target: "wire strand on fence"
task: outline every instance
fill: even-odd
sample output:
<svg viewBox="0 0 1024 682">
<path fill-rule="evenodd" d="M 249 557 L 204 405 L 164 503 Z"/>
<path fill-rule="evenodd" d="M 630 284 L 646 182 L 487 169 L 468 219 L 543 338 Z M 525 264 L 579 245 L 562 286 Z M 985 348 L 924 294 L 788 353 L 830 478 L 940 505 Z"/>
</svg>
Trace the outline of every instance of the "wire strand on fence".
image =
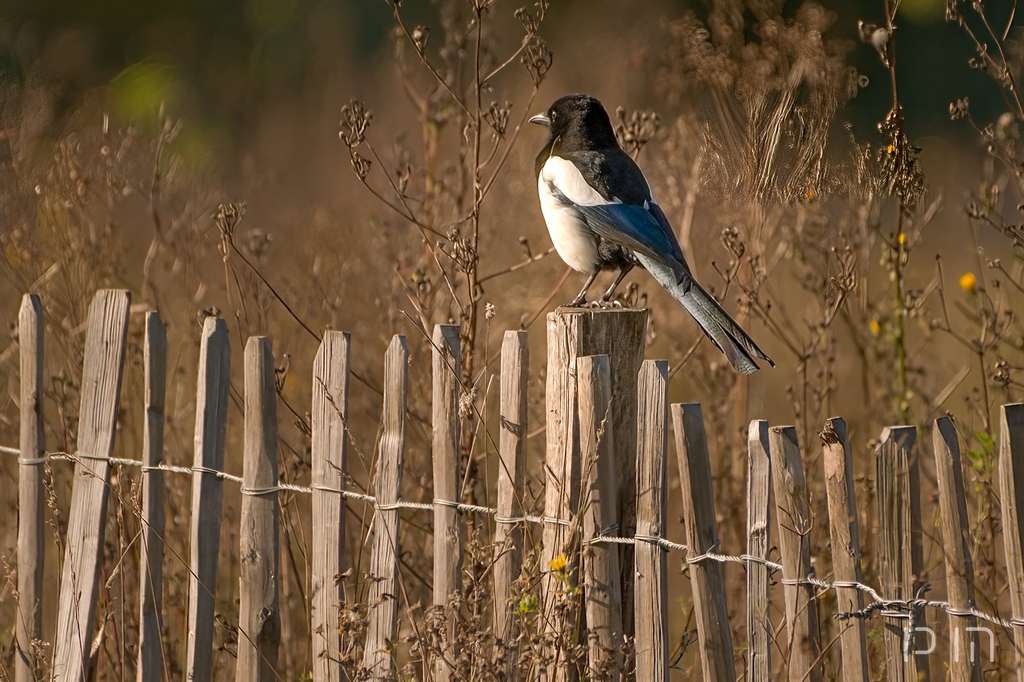
<svg viewBox="0 0 1024 682">
<path fill-rule="evenodd" d="M 462 512 L 472 512 L 494 516 L 497 523 L 510 524 L 526 522 L 542 524 L 571 525 L 571 520 L 529 515 L 508 518 L 497 516 L 497 510 L 483 506 L 436 499 L 429 503 L 405 501 L 379 505 L 373 495 L 321 485 L 306 486 L 279 481 L 276 486 L 254 489 L 244 486 L 242 477 L 200 466 L 185 467 L 162 463 L 155 466 L 148 466 L 137 460 L 90 455 L 84 453 L 48 452 L 44 456 L 22 462 L 20 449 L 0 445 L 0 453 L 19 456 L 19 463 L 37 464 L 52 460 L 75 462 L 107 460 L 110 465 L 139 468 L 144 474 L 155 470 L 188 475 L 207 474 L 239 484 L 243 495 L 264 495 L 282 491 L 311 494 L 314 489 L 338 494 L 344 498 L 371 504 L 377 512 L 403 509 L 429 511 L 438 506 L 452 507 Z M 1024 627 L 1024 619 L 1014 618 L 1007 620 L 987 613 L 974 606 L 967 609 L 955 609 L 949 602 L 925 599 L 921 596 L 931 585 L 924 585 L 915 598 L 906 600 L 886 600 L 870 585 L 852 581 L 825 581 L 809 575 L 803 578 L 782 578 L 782 584 L 815 587 L 825 592 L 837 589 L 855 589 L 867 595 L 873 601 L 861 610 L 836 613 L 833 618 L 840 620 L 869 618 L 876 613 L 887 618 L 914 620 L 915 613 L 922 608 L 932 608 L 956 616 L 971 616 L 1011 631 L 1016 627 Z M 717 543 L 702 554 L 691 556 L 689 546 L 651 535 L 624 537 L 609 534 L 618 530 L 616 525 L 603 530 L 601 534 L 587 540 L 585 544 L 613 544 L 634 545 L 638 542 L 656 544 L 664 550 L 686 553 L 685 562 L 691 564 L 707 561 L 745 565 L 755 563 L 763 565 L 773 573 L 782 572 L 782 565 L 763 558 L 749 555 L 729 555 L 719 553 Z"/>
<path fill-rule="evenodd" d="M 14 455 L 18 456 L 17 464 L 25 466 L 33 466 L 43 464 L 49 460 L 48 456 L 44 453 L 44 455 L 39 457 L 26 459 L 21 457 L 21 453 L 20 449 L 3 446 L 0 446 L 0 453 Z"/>
<path fill-rule="evenodd" d="M 468 512 L 479 513 L 495 516 L 498 523 L 527 522 L 541 524 L 571 525 L 571 520 L 529 515 L 508 519 L 497 519 L 497 509 L 466 503 L 459 503 L 436 499 L 429 503 L 406 501 L 401 500 L 393 504 L 385 505 L 377 505 L 375 497 L 368 494 L 321 485 L 306 486 L 279 481 L 277 485 L 264 488 L 252 489 L 245 487 L 242 477 L 201 466 L 186 467 L 163 463 L 153 466 L 147 466 L 141 461 L 122 458 L 88 455 L 84 453 L 50 452 L 39 459 L 43 462 L 50 460 L 77 462 L 84 460 L 106 460 L 110 465 L 138 468 L 144 473 L 159 471 L 189 475 L 199 473 L 212 475 L 239 484 L 241 493 L 245 495 L 259 496 L 281 491 L 288 491 L 303 494 L 310 494 L 316 489 L 341 495 L 345 499 L 360 501 L 373 505 L 375 509 L 382 511 L 401 509 L 432 511 L 437 505 L 452 507 L 464 513 Z M 0 453 L 19 455 L 21 450 L 0 446 Z"/>
</svg>

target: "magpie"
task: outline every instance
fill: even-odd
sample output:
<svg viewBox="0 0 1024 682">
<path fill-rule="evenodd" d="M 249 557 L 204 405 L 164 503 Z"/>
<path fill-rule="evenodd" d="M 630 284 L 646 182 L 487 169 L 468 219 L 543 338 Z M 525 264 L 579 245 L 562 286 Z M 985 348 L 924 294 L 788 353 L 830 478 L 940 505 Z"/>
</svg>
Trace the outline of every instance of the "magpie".
<svg viewBox="0 0 1024 682">
<path fill-rule="evenodd" d="M 755 357 L 775 364 L 717 302 L 695 280 L 666 215 L 653 198 L 650 185 L 633 159 L 619 147 L 608 113 L 597 99 L 585 94 L 571 94 L 558 99 L 545 113 L 532 117 L 529 121 L 549 128 L 549 139 L 536 158 L 535 169 L 542 212 L 556 251 L 568 266 L 589 276 L 580 292 L 568 306 L 584 305 L 588 291 L 600 271 L 618 270 L 617 276 L 602 298 L 602 302 L 610 301 L 618 284 L 637 264 L 648 271 L 693 316 L 707 336 L 725 354 L 734 369 L 745 376 L 759 369 Z"/>
</svg>

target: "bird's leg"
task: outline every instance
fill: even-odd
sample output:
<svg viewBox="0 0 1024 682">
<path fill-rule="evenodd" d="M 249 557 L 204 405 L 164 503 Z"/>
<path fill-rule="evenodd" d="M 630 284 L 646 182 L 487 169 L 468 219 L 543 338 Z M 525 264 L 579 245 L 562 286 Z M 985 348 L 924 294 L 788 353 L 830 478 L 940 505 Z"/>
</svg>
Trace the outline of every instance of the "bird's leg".
<svg viewBox="0 0 1024 682">
<path fill-rule="evenodd" d="M 607 302 L 611 300 L 615 290 L 628 273 L 633 269 L 634 265 L 630 263 L 620 268 L 616 278 L 609 288 L 604 294 L 601 299 L 602 301 Z"/>
<path fill-rule="evenodd" d="M 599 270 L 595 269 L 593 273 L 591 273 L 581 290 L 574 300 L 567 305 L 567 307 L 580 307 L 586 300 L 586 294 L 596 278 Z"/>
</svg>

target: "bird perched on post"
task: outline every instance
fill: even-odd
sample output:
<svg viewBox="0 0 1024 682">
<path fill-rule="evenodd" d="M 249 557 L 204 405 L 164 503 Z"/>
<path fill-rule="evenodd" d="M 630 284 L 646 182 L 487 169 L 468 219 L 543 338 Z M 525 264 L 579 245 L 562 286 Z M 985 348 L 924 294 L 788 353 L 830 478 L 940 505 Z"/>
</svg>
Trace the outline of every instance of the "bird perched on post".
<svg viewBox="0 0 1024 682">
<path fill-rule="evenodd" d="M 610 301 L 618 284 L 635 265 L 642 266 L 685 307 L 716 346 L 722 350 L 735 370 L 746 375 L 759 369 L 756 358 L 775 364 L 717 302 L 695 281 L 666 215 L 655 202 L 646 179 L 634 160 L 619 147 L 609 116 L 598 100 L 583 93 L 560 97 L 545 113 L 532 117 L 529 122 L 549 127 L 549 139 L 537 157 L 535 166 L 542 212 L 556 251 L 569 266 L 589 277 L 570 307 L 585 304 L 587 292 L 601 270 L 618 270 L 618 275 L 601 300 Z"/>
</svg>

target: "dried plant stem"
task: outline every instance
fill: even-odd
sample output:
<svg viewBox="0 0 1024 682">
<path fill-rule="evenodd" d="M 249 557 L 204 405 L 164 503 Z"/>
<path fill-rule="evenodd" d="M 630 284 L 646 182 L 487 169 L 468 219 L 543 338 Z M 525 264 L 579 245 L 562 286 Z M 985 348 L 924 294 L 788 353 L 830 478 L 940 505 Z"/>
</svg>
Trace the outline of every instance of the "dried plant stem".
<svg viewBox="0 0 1024 682">
<path fill-rule="evenodd" d="M 905 293 L 905 279 L 904 264 L 906 252 L 902 237 L 902 229 L 904 206 L 901 198 L 899 208 L 899 217 L 897 229 L 896 263 L 894 268 L 895 278 L 895 296 L 896 312 L 894 342 L 894 348 L 897 376 L 897 391 L 896 410 L 901 424 L 908 423 L 909 408 L 907 370 L 907 359 L 905 333 L 905 326 L 907 311 Z"/>
</svg>

